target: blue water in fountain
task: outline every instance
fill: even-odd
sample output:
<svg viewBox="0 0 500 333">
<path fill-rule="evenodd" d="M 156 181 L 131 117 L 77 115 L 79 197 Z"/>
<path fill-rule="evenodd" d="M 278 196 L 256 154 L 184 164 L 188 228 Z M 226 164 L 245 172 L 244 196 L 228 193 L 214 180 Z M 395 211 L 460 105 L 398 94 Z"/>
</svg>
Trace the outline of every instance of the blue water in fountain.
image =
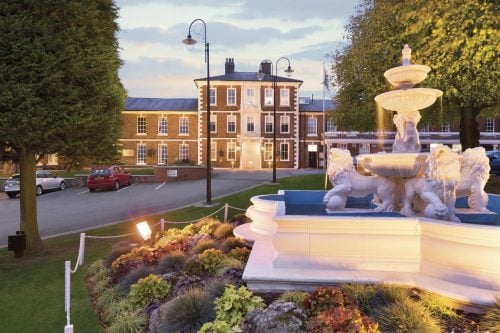
<svg viewBox="0 0 500 333">
<path fill-rule="evenodd" d="M 371 211 L 376 207 L 372 202 L 373 198 L 371 194 L 362 198 L 358 198 L 348 197 L 346 205 L 347 211 L 328 213 L 322 201 L 326 191 L 302 191 L 285 191 L 285 195 L 265 195 L 260 197 L 262 200 L 285 201 L 285 207 L 286 215 L 330 216 L 387 217 L 403 217 L 403 215 L 397 212 L 375 212 Z M 496 226 L 500 226 L 500 196 L 490 194 L 487 208 L 494 213 L 469 213 L 465 214 L 461 213 L 456 214 L 460 219 L 462 223 Z M 467 202 L 467 198 L 458 198 L 456 204 L 456 208 L 468 208 Z M 358 211 L 349 211 L 349 209 L 355 209 Z"/>
</svg>

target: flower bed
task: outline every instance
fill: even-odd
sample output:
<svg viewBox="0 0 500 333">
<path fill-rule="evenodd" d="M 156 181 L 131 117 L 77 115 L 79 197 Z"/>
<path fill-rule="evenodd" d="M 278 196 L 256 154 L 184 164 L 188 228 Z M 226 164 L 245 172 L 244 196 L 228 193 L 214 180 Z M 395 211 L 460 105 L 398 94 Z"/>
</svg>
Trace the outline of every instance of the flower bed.
<svg viewBox="0 0 500 333">
<path fill-rule="evenodd" d="M 321 287 L 310 293 L 299 291 L 289 291 L 282 294 L 254 294 L 246 288 L 241 276 L 251 249 L 244 240 L 232 236 L 233 225 L 208 218 L 180 229 L 173 228 L 158 236 L 152 245 L 140 246 L 125 242 L 117 242 L 107 257 L 92 264 L 87 273 L 87 283 L 90 295 L 104 330 L 111 333 L 127 332 L 148 333 L 202 332 L 211 333 L 246 332 L 364 332 L 368 333 L 383 332 L 479 332 L 500 330 L 500 306 L 492 307 L 482 316 L 458 312 L 449 307 L 440 297 L 395 285 L 374 285 L 348 284 L 337 287 Z"/>
</svg>

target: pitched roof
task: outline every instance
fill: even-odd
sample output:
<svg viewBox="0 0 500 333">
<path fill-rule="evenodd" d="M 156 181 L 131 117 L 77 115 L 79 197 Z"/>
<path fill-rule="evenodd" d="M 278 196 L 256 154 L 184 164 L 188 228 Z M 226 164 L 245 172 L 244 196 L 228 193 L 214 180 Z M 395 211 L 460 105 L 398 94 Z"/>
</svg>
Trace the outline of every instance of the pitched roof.
<svg viewBox="0 0 500 333">
<path fill-rule="evenodd" d="M 125 104 L 125 111 L 134 111 L 136 110 L 147 111 L 198 111 L 198 99 L 194 98 L 140 98 L 128 97 Z"/>
<path fill-rule="evenodd" d="M 265 74 L 263 80 L 257 80 L 257 72 L 234 72 L 227 74 L 214 76 L 210 76 L 210 80 L 224 81 L 267 81 L 271 82 L 273 77 L 269 74 Z M 277 76 L 277 82 L 296 82 L 301 83 L 304 81 L 290 78 Z M 198 78 L 193 81 L 206 81 L 206 77 L 202 78 Z"/>
<path fill-rule="evenodd" d="M 316 99 L 303 104 L 299 104 L 299 112 L 322 112 L 323 110 L 323 99 Z M 324 108 L 326 112 L 335 110 L 336 106 L 331 99 L 326 99 L 324 104 Z"/>
</svg>

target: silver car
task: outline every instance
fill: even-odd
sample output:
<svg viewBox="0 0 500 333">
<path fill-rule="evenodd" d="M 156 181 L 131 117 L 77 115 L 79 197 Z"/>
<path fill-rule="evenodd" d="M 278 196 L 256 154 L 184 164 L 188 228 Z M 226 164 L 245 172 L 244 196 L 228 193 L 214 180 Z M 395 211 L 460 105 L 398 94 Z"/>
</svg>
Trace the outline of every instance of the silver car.
<svg viewBox="0 0 500 333">
<path fill-rule="evenodd" d="M 66 183 L 64 179 L 52 173 L 45 171 L 36 171 L 36 194 L 37 196 L 41 195 L 44 191 L 57 189 L 64 190 L 66 187 Z M 6 182 L 4 188 L 6 194 L 11 198 L 15 198 L 20 192 L 20 174 L 13 174 Z"/>
</svg>

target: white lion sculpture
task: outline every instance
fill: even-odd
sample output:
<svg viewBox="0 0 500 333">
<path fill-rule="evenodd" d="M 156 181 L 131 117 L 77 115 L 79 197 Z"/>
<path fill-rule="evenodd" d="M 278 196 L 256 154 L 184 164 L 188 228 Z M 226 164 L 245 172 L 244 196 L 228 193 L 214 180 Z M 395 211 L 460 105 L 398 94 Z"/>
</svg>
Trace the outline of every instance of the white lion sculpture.
<svg viewBox="0 0 500 333">
<path fill-rule="evenodd" d="M 347 196 L 358 197 L 363 197 L 372 193 L 376 195 L 380 202 L 374 211 L 393 211 L 393 195 L 396 184 L 387 178 L 379 176 L 363 176 L 356 171 L 353 165 L 352 157 L 349 151 L 335 148 L 331 148 L 329 153 L 328 168 L 327 172 L 331 183 L 334 187 L 324 195 L 323 201 L 328 211 L 336 211 L 345 209 Z"/>
<path fill-rule="evenodd" d="M 400 212 L 404 215 L 409 216 L 415 215 L 414 211 L 419 210 L 427 217 L 436 219 L 447 220 L 458 222 L 460 221 L 455 214 L 456 192 L 457 186 L 460 180 L 460 156 L 448 147 L 443 145 L 438 145 L 433 151 L 427 159 L 427 165 L 424 177 L 411 179 L 406 182 L 405 187 L 405 194 L 403 207 Z"/>
<path fill-rule="evenodd" d="M 468 197 L 468 206 L 473 210 L 486 213 L 490 211 L 486 207 L 488 203 L 488 196 L 484 189 L 484 187 L 488 180 L 490 175 L 490 169 L 489 160 L 485 153 L 485 149 L 482 147 L 478 147 L 474 148 L 470 148 L 464 151 L 461 158 L 461 167 L 460 171 L 461 177 L 458 183 L 456 193 L 457 198 L 460 197 Z"/>
</svg>

